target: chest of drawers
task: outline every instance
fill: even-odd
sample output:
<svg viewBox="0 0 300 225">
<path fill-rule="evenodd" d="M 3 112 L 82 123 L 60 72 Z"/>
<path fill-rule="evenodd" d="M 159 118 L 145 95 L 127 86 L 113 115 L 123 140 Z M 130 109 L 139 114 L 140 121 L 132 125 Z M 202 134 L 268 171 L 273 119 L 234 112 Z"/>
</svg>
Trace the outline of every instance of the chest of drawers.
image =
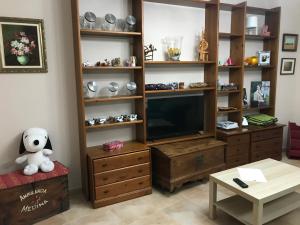
<svg viewBox="0 0 300 225">
<path fill-rule="evenodd" d="M 88 152 L 88 171 L 89 179 L 90 197 L 94 208 L 100 207 L 131 199 L 152 193 L 151 182 L 151 157 L 149 148 L 146 145 L 138 143 L 125 143 L 124 147 L 120 150 L 112 152 L 106 152 L 101 149 L 93 149 Z"/>
</svg>

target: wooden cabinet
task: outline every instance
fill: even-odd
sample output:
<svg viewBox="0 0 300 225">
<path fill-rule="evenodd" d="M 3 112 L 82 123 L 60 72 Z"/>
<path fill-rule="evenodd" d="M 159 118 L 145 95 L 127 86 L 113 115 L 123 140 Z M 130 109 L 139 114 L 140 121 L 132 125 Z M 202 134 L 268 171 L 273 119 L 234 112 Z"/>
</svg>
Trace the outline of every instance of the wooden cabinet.
<svg viewBox="0 0 300 225">
<path fill-rule="evenodd" d="M 184 183 L 204 178 L 210 174 L 221 170 L 225 168 L 224 155 L 224 149 L 225 143 L 214 139 L 207 139 L 205 140 L 196 140 L 156 146 L 152 149 L 153 171 L 153 183 L 154 183 L 172 192 L 176 188 L 181 187 Z"/>
<path fill-rule="evenodd" d="M 91 200 L 94 208 L 100 207 L 127 200 L 152 193 L 151 182 L 151 157 L 149 148 L 145 145 L 140 143 L 131 143 L 125 143 L 124 148 L 118 151 L 110 152 L 106 152 L 101 149 L 93 149 L 88 152 L 88 162 L 89 184 L 91 196 Z"/>
<path fill-rule="evenodd" d="M 240 129 L 229 131 L 218 130 L 217 134 L 217 138 L 227 143 L 225 152 L 226 168 L 232 168 L 249 163 L 269 158 L 272 158 L 278 160 L 282 159 L 283 125 L 278 124 L 273 126 L 267 127 L 249 126 L 248 128 Z"/>
</svg>

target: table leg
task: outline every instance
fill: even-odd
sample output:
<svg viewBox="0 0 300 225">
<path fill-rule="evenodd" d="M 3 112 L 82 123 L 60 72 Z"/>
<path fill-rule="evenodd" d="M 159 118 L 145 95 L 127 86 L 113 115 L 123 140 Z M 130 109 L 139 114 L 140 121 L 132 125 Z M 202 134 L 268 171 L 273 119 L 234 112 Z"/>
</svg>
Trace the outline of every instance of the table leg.
<svg viewBox="0 0 300 225">
<path fill-rule="evenodd" d="M 209 183 L 209 216 L 211 219 L 215 219 L 216 217 L 216 208 L 215 204 L 217 200 L 217 184 L 212 180 L 210 180 Z"/>
<path fill-rule="evenodd" d="M 257 201 L 253 203 L 253 225 L 261 225 L 264 223 L 262 222 L 263 216 L 263 204 L 259 201 Z"/>
</svg>

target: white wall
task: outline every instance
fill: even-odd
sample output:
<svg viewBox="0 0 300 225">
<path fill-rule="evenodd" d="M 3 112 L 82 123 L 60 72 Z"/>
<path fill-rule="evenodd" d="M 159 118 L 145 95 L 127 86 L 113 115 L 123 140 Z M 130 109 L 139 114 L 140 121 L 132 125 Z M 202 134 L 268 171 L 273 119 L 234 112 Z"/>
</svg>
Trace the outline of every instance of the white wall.
<svg viewBox="0 0 300 225">
<path fill-rule="evenodd" d="M 31 0 L 19 7 L 20 2 L 16 0 L 0 0 L 1 5 L 0 12 L 1 16 L 17 17 L 40 18 L 45 20 L 46 41 L 49 71 L 47 74 L 0 74 L 0 99 L 2 103 L 0 107 L 0 123 L 1 127 L 0 134 L 0 174 L 15 168 L 14 160 L 18 155 L 18 149 L 21 133 L 24 129 L 35 126 L 43 127 L 48 129 L 53 145 L 56 150 L 54 158 L 62 162 L 71 168 L 70 181 L 71 188 L 80 187 L 79 152 L 74 71 L 74 64 L 70 6 L 70 0 L 53 0 L 49 1 Z M 282 53 L 281 56 L 288 57 L 297 57 L 297 68 L 295 76 L 278 76 L 277 103 L 276 113 L 283 124 L 290 120 L 300 121 L 299 115 L 300 111 L 300 90 L 298 86 L 300 79 L 297 74 L 300 64 L 299 53 Z M 182 17 L 177 17 L 167 14 L 169 10 L 162 7 L 155 8 L 155 4 L 145 3 L 146 43 L 161 39 L 168 34 L 161 31 L 157 32 L 158 27 L 151 25 L 151 21 L 156 24 L 160 18 L 171 18 L 174 24 L 170 26 L 170 32 L 177 32 L 177 28 L 184 36 L 186 32 L 192 32 L 193 38 L 188 35 L 184 39 L 189 41 L 183 45 L 187 46 L 194 43 L 195 37 L 202 27 L 195 28 L 192 23 L 193 31 L 187 26 L 177 27 L 176 24 L 181 24 Z M 281 29 L 282 33 L 300 33 L 300 29 L 297 23 L 300 19 L 298 11 L 299 0 L 249 1 L 249 5 L 263 7 L 282 6 L 282 12 Z M 95 42 L 91 39 L 83 43 L 84 57 L 92 53 L 92 60 L 102 59 L 106 57 L 116 57 L 119 53 L 126 58 L 130 53 L 126 51 L 128 43 L 124 42 L 124 47 L 120 46 L 120 52 L 111 52 L 117 41 L 111 43 L 105 39 L 107 46 L 99 45 L 95 47 Z M 121 131 L 113 130 L 109 133 L 93 133 L 89 139 L 94 145 L 98 139 L 111 139 L 121 137 L 125 139 L 132 138 L 134 131 L 128 127 Z M 104 7 L 99 7 L 99 14 L 105 14 L 108 10 L 120 17 L 126 16 L 126 12 L 118 9 L 126 8 L 122 0 L 114 1 L 102 0 L 107 2 Z M 178 71 L 179 74 L 183 72 L 190 74 L 184 77 L 176 76 L 165 71 L 164 74 L 167 79 L 194 81 L 201 79 L 201 72 L 196 75 L 194 69 Z M 187 10 L 190 12 L 183 15 L 187 18 L 201 19 L 198 14 L 202 10 L 193 8 L 173 7 L 175 11 Z M 150 81 L 154 81 L 158 78 L 162 79 L 155 70 L 147 70 L 146 78 Z M 122 77 L 116 74 L 112 78 L 124 84 L 133 78 L 129 74 Z M 133 105 L 125 102 L 126 106 L 119 105 L 111 106 L 130 112 Z M 111 77 L 98 80 L 103 88 L 111 81 Z M 95 110 L 100 113 L 105 112 L 110 113 L 114 108 L 102 107 Z M 90 9 L 92 1 L 82 5 L 82 12 Z M 228 30 L 229 24 L 224 23 L 221 27 Z M 191 53 L 187 53 L 184 59 L 191 59 Z M 157 16 L 156 10 L 160 11 L 161 17 Z M 93 0 L 93 4 L 100 4 L 99 1 Z M 91 75 L 91 79 L 96 79 L 96 75 Z M 91 115 L 94 109 L 88 109 Z M 159 51 L 156 57 L 161 57 Z M 167 22 L 162 24 L 167 27 Z M 228 50 L 224 49 L 225 55 Z M 153 35 L 157 35 L 156 39 Z"/>
<path fill-rule="evenodd" d="M 31 0 L 26 1 L 26 4 L 22 4 L 17 0 L 0 0 L 0 16 L 16 17 L 35 18 L 44 19 L 45 24 L 46 42 L 49 72 L 46 74 L 0 74 L 0 100 L 1 104 L 0 109 L 0 174 L 13 170 L 15 167 L 14 159 L 18 156 L 18 151 L 22 131 L 31 127 L 42 127 L 48 130 L 55 152 L 53 159 L 56 159 L 70 167 L 71 171 L 70 178 L 70 187 L 75 188 L 80 186 L 79 146 L 78 139 L 77 115 L 75 85 L 72 28 L 70 0 L 53 0 L 49 1 Z"/>
</svg>

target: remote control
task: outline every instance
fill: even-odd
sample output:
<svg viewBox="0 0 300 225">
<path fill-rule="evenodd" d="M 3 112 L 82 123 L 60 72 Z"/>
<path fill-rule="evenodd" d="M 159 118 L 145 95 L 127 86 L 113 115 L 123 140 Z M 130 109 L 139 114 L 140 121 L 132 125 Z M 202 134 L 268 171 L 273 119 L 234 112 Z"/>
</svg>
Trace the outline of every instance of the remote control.
<svg viewBox="0 0 300 225">
<path fill-rule="evenodd" d="M 233 181 L 239 185 L 240 187 L 244 188 L 248 188 L 248 185 L 238 178 L 234 178 Z"/>
</svg>

